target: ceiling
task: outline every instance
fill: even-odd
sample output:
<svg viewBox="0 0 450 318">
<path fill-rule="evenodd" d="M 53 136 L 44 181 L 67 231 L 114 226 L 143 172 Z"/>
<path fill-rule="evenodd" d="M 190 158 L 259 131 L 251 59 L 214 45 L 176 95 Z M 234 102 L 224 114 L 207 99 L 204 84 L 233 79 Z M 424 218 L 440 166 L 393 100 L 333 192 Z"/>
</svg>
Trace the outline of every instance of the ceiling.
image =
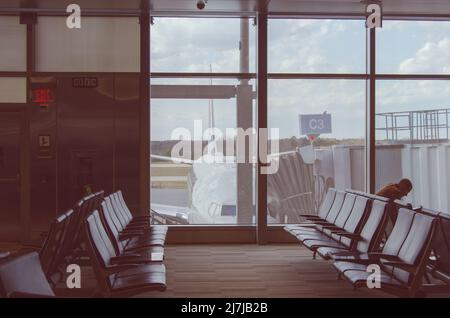
<svg viewBox="0 0 450 318">
<path fill-rule="evenodd" d="M 0 0 L 0 13 L 14 13 L 20 11 L 35 11 L 46 13 L 63 14 L 68 4 L 75 3 L 79 4 L 85 13 L 93 14 L 97 13 L 106 14 L 138 14 L 142 8 L 148 8 L 156 15 L 217 15 L 250 14 L 260 11 L 265 11 L 270 14 L 287 15 L 306 15 L 310 14 L 323 15 L 364 15 L 365 7 L 364 1 L 358 0 L 209 0 L 204 10 L 196 9 L 196 0 L 75 0 Z M 450 17 L 450 0 L 382 0 L 384 15 L 433 16 Z"/>
</svg>

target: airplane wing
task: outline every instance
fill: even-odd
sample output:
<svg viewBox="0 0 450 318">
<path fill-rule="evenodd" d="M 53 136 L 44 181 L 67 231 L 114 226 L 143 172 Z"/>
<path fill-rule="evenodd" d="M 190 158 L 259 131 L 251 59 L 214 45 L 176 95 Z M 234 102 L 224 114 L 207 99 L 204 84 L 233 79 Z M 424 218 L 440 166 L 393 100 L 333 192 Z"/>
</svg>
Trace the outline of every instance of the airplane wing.
<svg viewBox="0 0 450 318">
<path fill-rule="evenodd" d="M 149 156 L 153 159 L 156 159 L 164 161 L 170 161 L 174 163 L 179 163 L 190 164 L 192 165 L 194 161 L 194 160 L 187 159 L 174 157 L 165 156 L 155 155 L 151 155 Z"/>
</svg>

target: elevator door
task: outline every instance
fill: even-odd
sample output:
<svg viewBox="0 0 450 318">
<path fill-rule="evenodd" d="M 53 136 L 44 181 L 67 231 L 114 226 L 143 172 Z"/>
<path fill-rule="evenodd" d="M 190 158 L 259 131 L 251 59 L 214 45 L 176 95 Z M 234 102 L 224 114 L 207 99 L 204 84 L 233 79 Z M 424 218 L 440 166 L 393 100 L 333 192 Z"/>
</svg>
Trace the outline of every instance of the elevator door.
<svg viewBox="0 0 450 318">
<path fill-rule="evenodd" d="M 21 131 L 20 126 L 21 118 L 20 113 L 14 112 L 2 112 L 0 109 L 0 240 L 8 241 L 19 238 L 20 230 L 20 135 Z"/>
</svg>

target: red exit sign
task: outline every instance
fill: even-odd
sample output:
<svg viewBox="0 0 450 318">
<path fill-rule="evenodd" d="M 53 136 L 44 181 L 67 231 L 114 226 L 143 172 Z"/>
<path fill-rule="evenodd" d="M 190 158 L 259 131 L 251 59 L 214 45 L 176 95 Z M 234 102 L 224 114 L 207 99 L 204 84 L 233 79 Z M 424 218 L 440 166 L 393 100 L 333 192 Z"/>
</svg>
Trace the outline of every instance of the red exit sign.
<svg viewBox="0 0 450 318">
<path fill-rule="evenodd" d="M 54 101 L 53 92 L 50 88 L 35 88 L 33 91 L 33 102 L 39 106 L 47 106 Z"/>
</svg>

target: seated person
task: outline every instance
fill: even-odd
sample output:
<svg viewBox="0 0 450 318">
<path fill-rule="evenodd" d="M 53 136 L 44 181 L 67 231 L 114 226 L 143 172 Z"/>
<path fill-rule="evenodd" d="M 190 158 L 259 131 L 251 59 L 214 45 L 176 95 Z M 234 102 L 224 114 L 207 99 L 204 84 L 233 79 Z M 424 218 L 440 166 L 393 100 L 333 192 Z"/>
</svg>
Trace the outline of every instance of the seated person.
<svg viewBox="0 0 450 318">
<path fill-rule="evenodd" d="M 376 194 L 376 195 L 388 198 L 392 200 L 399 199 L 403 198 L 405 196 L 411 191 L 413 187 L 411 182 L 409 179 L 403 178 L 405 179 L 401 179 L 398 183 L 391 183 L 386 185 L 379 190 Z"/>
<path fill-rule="evenodd" d="M 413 187 L 411 181 L 405 178 L 396 183 L 391 183 L 386 185 L 379 190 L 376 195 L 388 198 L 392 200 L 401 199 L 405 196 L 411 191 Z M 387 225 L 385 230 L 386 239 L 390 234 L 396 221 L 397 215 L 397 211 L 395 210 L 390 213 L 389 217 L 390 221 Z"/>
</svg>

